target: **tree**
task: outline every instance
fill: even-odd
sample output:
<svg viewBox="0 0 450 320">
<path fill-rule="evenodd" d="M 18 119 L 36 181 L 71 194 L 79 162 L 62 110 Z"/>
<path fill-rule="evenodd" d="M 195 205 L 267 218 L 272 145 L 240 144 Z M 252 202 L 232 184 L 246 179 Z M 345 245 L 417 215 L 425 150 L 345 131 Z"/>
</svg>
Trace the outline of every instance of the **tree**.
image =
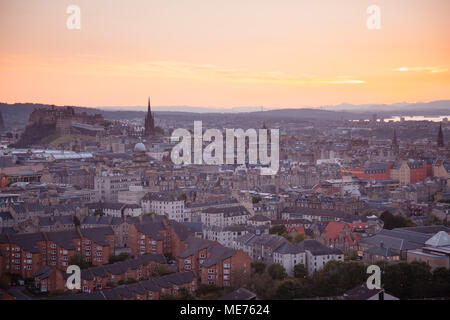
<svg viewBox="0 0 450 320">
<path fill-rule="evenodd" d="M 110 264 L 117 262 L 124 261 L 131 258 L 131 256 L 130 254 L 126 252 L 123 252 L 118 255 L 114 255 L 110 256 L 109 261 Z"/>
<path fill-rule="evenodd" d="M 0 289 L 8 290 L 10 288 L 11 284 L 11 280 L 9 276 L 5 274 L 0 277 Z"/>
<path fill-rule="evenodd" d="M 256 276 L 254 280 L 252 281 L 251 288 L 257 295 L 259 297 L 266 300 L 269 299 L 273 299 L 274 296 L 277 289 L 277 282 L 273 280 L 271 276 L 269 275 L 267 271 L 262 274 L 257 276 Z"/>
<path fill-rule="evenodd" d="M 444 224 L 443 221 L 439 219 L 439 218 L 432 214 L 431 213 L 428 217 L 426 225 L 430 226 L 431 225 L 440 225 Z"/>
<path fill-rule="evenodd" d="M 185 192 L 182 192 L 179 197 L 179 200 L 181 200 L 185 202 L 187 201 L 187 196 Z"/>
<path fill-rule="evenodd" d="M 275 299 L 287 300 L 291 300 L 297 298 L 303 297 L 305 294 L 305 287 L 302 282 L 297 279 L 288 279 L 284 281 L 278 286 L 278 287 L 275 294 Z"/>
<path fill-rule="evenodd" d="M 401 299 L 423 298 L 431 294 L 431 289 L 430 287 L 432 278 L 431 267 L 424 262 L 414 261 L 410 263 L 406 262 L 401 262 L 394 264 L 387 264 L 384 271 L 382 279 L 384 283 L 385 290 L 391 294 Z"/>
<path fill-rule="evenodd" d="M 268 273 L 273 280 L 282 280 L 287 277 L 287 274 L 285 269 L 281 264 L 277 263 L 274 263 L 270 265 L 268 269 Z"/>
<path fill-rule="evenodd" d="M 76 265 L 80 267 L 80 269 L 86 269 L 91 267 L 92 265 L 91 263 L 86 261 L 84 257 L 79 253 L 76 253 L 74 256 L 70 257 L 69 261 L 69 265 Z"/>
<path fill-rule="evenodd" d="M 257 195 L 258 196 L 253 196 L 252 199 L 252 203 L 255 204 L 259 203 L 262 199 L 261 196 Z"/>
<path fill-rule="evenodd" d="M 366 272 L 367 268 L 365 264 L 361 262 L 349 261 L 344 262 L 335 260 L 328 261 L 322 269 L 313 274 L 311 281 L 312 293 L 316 296 L 326 297 L 331 296 L 338 296 L 342 295 L 347 291 L 365 282 L 368 276 Z"/>
<path fill-rule="evenodd" d="M 174 272 L 168 265 L 164 264 L 157 264 L 155 268 L 155 273 L 160 276 L 162 276 L 168 274 L 174 273 Z"/>
<path fill-rule="evenodd" d="M 303 264 L 296 264 L 294 267 L 294 276 L 295 278 L 299 278 L 303 279 L 307 278 L 308 274 L 308 270 L 306 268 Z"/>
<path fill-rule="evenodd" d="M 95 216 L 103 216 L 104 214 L 103 209 L 99 208 L 95 210 L 94 213 Z"/>
<path fill-rule="evenodd" d="M 75 214 L 73 217 L 73 221 L 75 226 L 78 227 L 82 224 L 81 223 L 79 219 Z"/>
<path fill-rule="evenodd" d="M 297 232 L 294 236 L 293 238 L 293 242 L 295 243 L 299 243 L 303 241 L 307 238 L 305 234 L 306 233 L 301 232 Z"/>
<path fill-rule="evenodd" d="M 276 234 L 281 236 L 282 235 L 287 233 L 287 229 L 286 229 L 285 225 L 276 225 L 272 227 L 271 227 L 269 231 L 270 234 Z"/>
<path fill-rule="evenodd" d="M 265 271 L 266 267 L 266 263 L 262 261 L 256 261 L 251 263 L 252 271 L 257 274 L 261 274 Z"/>
<path fill-rule="evenodd" d="M 384 222 L 384 229 L 386 229 L 391 230 L 395 228 L 408 227 L 416 226 L 416 224 L 410 219 L 408 219 L 400 215 L 392 215 L 389 211 L 385 211 L 380 215 L 380 219 Z"/>
</svg>

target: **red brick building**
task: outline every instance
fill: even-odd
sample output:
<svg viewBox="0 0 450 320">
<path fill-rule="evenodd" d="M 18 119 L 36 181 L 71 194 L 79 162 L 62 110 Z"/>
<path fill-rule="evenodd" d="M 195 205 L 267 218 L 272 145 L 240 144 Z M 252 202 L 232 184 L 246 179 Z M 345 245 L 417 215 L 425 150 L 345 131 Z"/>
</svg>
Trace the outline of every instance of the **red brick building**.
<svg viewBox="0 0 450 320">
<path fill-rule="evenodd" d="M 201 283 L 203 284 L 214 285 L 219 287 L 230 286 L 232 281 L 234 280 L 232 277 L 250 275 L 251 269 L 251 261 L 249 256 L 241 250 L 237 251 L 233 249 L 221 246 L 214 246 L 209 248 L 208 247 L 206 260 L 201 265 Z"/>
<path fill-rule="evenodd" d="M 100 228 L 83 229 L 55 232 L 44 232 L 24 234 L 12 234 L 0 235 L 0 247 L 2 254 L 2 258 L 0 267 L 1 273 L 5 272 L 19 274 L 24 278 L 32 278 L 37 271 L 43 266 L 47 266 L 64 271 L 69 264 L 70 258 L 76 254 L 80 254 L 86 260 L 94 265 L 102 265 L 108 263 L 110 256 L 114 254 L 114 233 L 111 227 L 104 227 Z"/>
</svg>

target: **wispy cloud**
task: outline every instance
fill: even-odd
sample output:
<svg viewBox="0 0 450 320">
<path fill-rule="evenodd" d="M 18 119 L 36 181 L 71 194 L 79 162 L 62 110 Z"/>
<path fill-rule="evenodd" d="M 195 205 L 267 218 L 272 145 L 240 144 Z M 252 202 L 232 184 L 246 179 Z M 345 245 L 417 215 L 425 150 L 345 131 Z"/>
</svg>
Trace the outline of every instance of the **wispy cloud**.
<svg viewBox="0 0 450 320">
<path fill-rule="evenodd" d="M 200 64 L 170 61 L 157 61 L 153 62 L 116 66 L 112 65 L 111 68 L 118 68 L 122 71 L 132 73 L 137 72 L 142 75 L 166 77 L 201 79 L 210 79 L 241 82 L 256 83 L 272 83 L 296 85 L 322 85 L 345 84 L 364 84 L 366 81 L 348 76 L 336 76 L 324 77 L 308 74 L 289 74 L 284 72 L 272 71 L 254 71 L 242 69 L 225 67 L 209 64 Z"/>
<path fill-rule="evenodd" d="M 393 71 L 400 72 L 422 72 L 439 73 L 446 72 L 449 70 L 445 68 L 435 67 L 399 67 L 401 68 L 397 68 L 393 69 Z"/>
</svg>

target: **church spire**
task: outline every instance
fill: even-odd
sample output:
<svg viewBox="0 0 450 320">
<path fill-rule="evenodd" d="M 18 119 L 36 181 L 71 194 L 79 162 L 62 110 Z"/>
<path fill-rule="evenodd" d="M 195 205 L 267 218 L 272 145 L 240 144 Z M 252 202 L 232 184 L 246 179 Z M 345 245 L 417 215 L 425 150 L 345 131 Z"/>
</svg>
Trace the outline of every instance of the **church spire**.
<svg viewBox="0 0 450 320">
<path fill-rule="evenodd" d="M 398 142 L 396 129 L 394 127 L 394 131 L 392 141 L 392 145 L 391 147 L 394 154 L 395 155 L 397 156 L 399 152 L 399 146 Z"/>
<path fill-rule="evenodd" d="M 440 124 L 437 140 L 437 146 L 440 147 L 444 147 L 444 141 L 442 128 L 442 124 Z"/>
<path fill-rule="evenodd" d="M 154 133 L 154 128 L 155 130 L 154 124 L 154 120 L 153 115 L 151 111 L 151 108 L 150 97 L 148 97 L 148 109 L 147 114 L 145 120 L 145 131 L 144 133 L 146 137 L 152 136 Z"/>
</svg>

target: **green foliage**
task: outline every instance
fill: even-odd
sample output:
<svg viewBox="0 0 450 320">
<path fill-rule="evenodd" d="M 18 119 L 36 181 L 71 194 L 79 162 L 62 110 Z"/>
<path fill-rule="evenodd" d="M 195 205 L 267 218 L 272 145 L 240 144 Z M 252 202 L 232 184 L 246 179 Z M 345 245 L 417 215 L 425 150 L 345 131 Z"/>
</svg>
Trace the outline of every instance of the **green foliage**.
<svg viewBox="0 0 450 320">
<path fill-rule="evenodd" d="M 11 278 L 7 275 L 5 274 L 0 277 L 0 289 L 8 290 L 10 288 L 11 284 Z"/>
<path fill-rule="evenodd" d="M 134 278 L 128 278 L 125 282 L 125 284 L 133 284 L 139 282 Z"/>
<path fill-rule="evenodd" d="M 306 279 L 308 276 L 308 272 L 306 268 L 303 264 L 296 264 L 294 267 L 294 276 L 295 278 Z"/>
<path fill-rule="evenodd" d="M 159 276 L 161 276 L 173 273 L 175 272 L 167 265 L 165 264 L 157 264 L 155 267 L 154 272 Z"/>
<path fill-rule="evenodd" d="M 48 292 L 48 296 L 51 297 L 57 296 L 70 295 L 72 292 L 68 290 L 56 289 L 57 290 L 52 290 Z"/>
<path fill-rule="evenodd" d="M 183 192 L 179 195 L 178 199 L 181 200 L 183 200 L 185 203 L 187 200 L 187 196 L 185 192 Z"/>
<path fill-rule="evenodd" d="M 82 224 L 81 223 L 79 219 L 75 214 L 73 217 L 73 221 L 75 226 L 78 227 Z"/>
<path fill-rule="evenodd" d="M 91 267 L 92 265 L 91 263 L 86 261 L 83 256 L 79 253 L 76 253 L 74 256 L 70 257 L 69 261 L 69 265 L 76 265 L 80 267 L 80 269 L 86 269 Z"/>
<path fill-rule="evenodd" d="M 430 226 L 431 225 L 443 225 L 444 223 L 444 222 L 434 215 L 432 214 L 431 213 L 428 217 L 426 225 Z"/>
<path fill-rule="evenodd" d="M 306 295 L 307 289 L 305 286 L 304 282 L 301 281 L 297 279 L 288 279 L 284 281 L 278 286 L 278 287 L 275 294 L 275 299 L 286 300 L 290 300 L 294 299 L 298 297 L 301 297 Z"/>
<path fill-rule="evenodd" d="M 262 299 L 272 299 L 275 295 L 278 285 L 276 281 L 275 282 L 266 270 L 263 274 L 259 275 L 254 275 L 254 277 L 250 286 L 250 287 L 257 295 L 259 297 Z"/>
<path fill-rule="evenodd" d="M 177 299 L 180 300 L 195 300 L 195 296 L 189 290 L 189 289 L 183 287 L 178 290 Z"/>
<path fill-rule="evenodd" d="M 252 272 L 257 274 L 261 274 L 265 271 L 266 267 L 266 263 L 262 261 L 256 261 L 251 263 L 252 271 Z"/>
<path fill-rule="evenodd" d="M 273 280 L 282 280 L 287 277 L 287 274 L 285 269 L 281 264 L 277 263 L 273 263 L 267 268 L 268 273 Z"/>
<path fill-rule="evenodd" d="M 222 288 L 214 286 L 215 285 L 200 284 L 196 292 L 198 299 L 203 300 L 216 300 L 219 298 L 232 291 L 232 288 L 228 287 Z"/>
<path fill-rule="evenodd" d="M 276 225 L 272 227 L 271 227 L 269 231 L 270 234 L 273 234 L 282 235 L 286 233 L 287 233 L 287 229 L 286 229 L 285 225 Z"/>
<path fill-rule="evenodd" d="M 384 222 L 384 229 L 385 229 L 391 230 L 395 228 L 408 227 L 412 227 L 417 225 L 410 219 L 408 219 L 400 215 L 392 215 L 389 211 L 385 211 L 380 215 L 380 219 Z"/>
<path fill-rule="evenodd" d="M 430 286 L 432 277 L 431 268 L 424 262 L 419 262 L 415 261 L 410 263 L 406 262 L 401 262 L 394 264 L 390 264 L 386 265 L 382 278 L 385 290 L 389 293 L 401 299 L 419 298 L 423 298 L 428 295 L 430 295 Z"/>
<path fill-rule="evenodd" d="M 340 261 L 332 260 L 326 263 L 322 269 L 313 274 L 311 281 L 311 290 L 314 295 L 323 297 L 332 296 L 339 296 L 351 289 L 365 282 L 368 276 L 366 272 L 367 267 L 363 262 L 349 261 L 344 262 Z"/>
<path fill-rule="evenodd" d="M 262 199 L 261 196 L 257 195 L 258 196 L 253 196 L 252 199 L 252 203 L 255 204 L 259 203 Z"/>
<path fill-rule="evenodd" d="M 294 236 L 292 241 L 295 243 L 299 243 L 303 241 L 307 238 L 305 234 L 306 233 L 301 232 L 297 232 Z"/>
<path fill-rule="evenodd" d="M 123 252 L 118 255 L 114 255 L 110 256 L 109 261 L 110 264 L 122 261 L 124 261 L 131 258 L 131 256 L 130 254 L 126 252 Z"/>
<path fill-rule="evenodd" d="M 103 209 L 99 209 L 101 208 L 97 209 L 94 211 L 94 215 L 97 216 L 103 216 L 104 214 Z"/>
</svg>

